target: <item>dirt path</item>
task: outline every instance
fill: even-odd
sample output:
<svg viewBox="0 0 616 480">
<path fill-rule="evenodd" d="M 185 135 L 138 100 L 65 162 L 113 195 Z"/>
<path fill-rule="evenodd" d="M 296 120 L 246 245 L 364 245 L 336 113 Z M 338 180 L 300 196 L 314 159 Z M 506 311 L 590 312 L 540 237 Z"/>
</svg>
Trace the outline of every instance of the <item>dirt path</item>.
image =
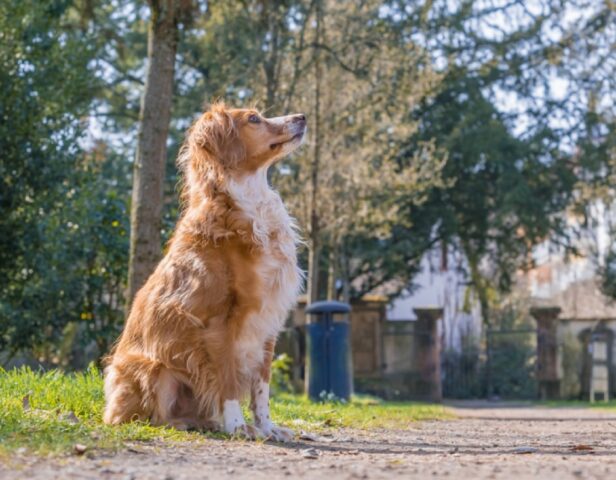
<svg viewBox="0 0 616 480">
<path fill-rule="evenodd" d="M 264 479 L 294 478 L 304 480 L 407 478 L 497 479 L 502 478 L 524 479 L 613 478 L 616 473 L 616 414 L 586 409 L 556 409 L 524 407 L 493 408 L 475 404 L 471 410 L 467 405 L 454 407 L 457 420 L 419 423 L 411 430 L 362 432 L 353 430 L 335 431 L 317 441 L 304 440 L 290 445 L 266 444 L 205 439 L 201 444 L 164 445 L 160 444 L 137 444 L 115 455 L 97 452 L 81 457 L 72 456 L 53 460 L 15 458 L 11 466 L 0 466 L 0 479 L 15 479 L 156 479 L 162 480 L 239 478 Z"/>
</svg>

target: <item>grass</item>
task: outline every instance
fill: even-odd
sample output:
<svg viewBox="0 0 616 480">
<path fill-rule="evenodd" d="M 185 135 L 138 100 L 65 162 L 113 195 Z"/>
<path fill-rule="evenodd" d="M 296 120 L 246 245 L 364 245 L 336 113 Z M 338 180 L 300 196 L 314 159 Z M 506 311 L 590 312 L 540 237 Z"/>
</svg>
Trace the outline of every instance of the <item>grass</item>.
<svg viewBox="0 0 616 480">
<path fill-rule="evenodd" d="M 169 428 L 151 426 L 146 423 L 134 423 L 113 427 L 102 424 L 101 419 L 104 402 L 101 373 L 93 367 L 86 371 L 74 374 L 66 374 L 59 371 L 37 372 L 24 368 L 7 371 L 0 369 L 0 456 L 5 456 L 16 450 L 39 454 L 52 454 L 70 452 L 76 444 L 84 445 L 88 448 L 119 449 L 127 442 L 160 440 L 169 441 L 199 441 L 215 435 L 195 432 L 182 432 Z M 312 403 L 302 396 L 283 394 L 272 400 L 272 417 L 278 422 L 298 430 L 321 431 L 328 428 L 349 427 L 364 429 L 377 428 L 405 428 L 414 422 L 420 420 L 446 418 L 450 416 L 443 406 L 412 403 L 389 403 L 366 397 L 354 399 L 348 403 Z"/>
</svg>

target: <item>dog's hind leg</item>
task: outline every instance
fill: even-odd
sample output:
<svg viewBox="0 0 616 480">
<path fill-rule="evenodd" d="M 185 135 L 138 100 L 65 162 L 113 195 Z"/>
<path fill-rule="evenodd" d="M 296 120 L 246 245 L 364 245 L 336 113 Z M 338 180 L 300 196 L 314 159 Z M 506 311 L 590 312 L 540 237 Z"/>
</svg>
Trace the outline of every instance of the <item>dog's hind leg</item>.
<svg viewBox="0 0 616 480">
<path fill-rule="evenodd" d="M 104 387 L 106 402 L 103 418 L 104 423 L 114 425 L 144 418 L 145 414 L 143 407 L 141 388 L 135 379 L 123 374 L 121 370 L 112 365 L 106 368 L 105 375 Z"/>
<path fill-rule="evenodd" d="M 158 375 L 154 391 L 155 402 L 152 417 L 152 424 L 157 425 L 169 425 L 179 430 L 198 429 L 204 428 L 205 422 L 200 421 L 198 417 L 198 406 L 191 388 L 186 383 L 180 380 L 170 369 L 162 368 Z"/>
<path fill-rule="evenodd" d="M 104 388 L 106 401 L 106 405 L 103 417 L 103 421 L 108 424 L 118 424 L 135 420 L 144 420 L 151 417 L 155 406 L 153 393 L 162 365 L 159 363 L 138 355 L 124 355 L 120 359 L 116 358 L 105 370 Z"/>
</svg>

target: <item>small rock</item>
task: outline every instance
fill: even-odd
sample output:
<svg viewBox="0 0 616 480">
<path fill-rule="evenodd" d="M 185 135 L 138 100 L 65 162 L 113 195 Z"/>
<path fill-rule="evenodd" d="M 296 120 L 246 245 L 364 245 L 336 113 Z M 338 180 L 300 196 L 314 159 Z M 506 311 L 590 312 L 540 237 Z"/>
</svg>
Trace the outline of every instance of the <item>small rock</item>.
<svg viewBox="0 0 616 480">
<path fill-rule="evenodd" d="M 312 448 L 308 448 L 301 451 L 301 454 L 303 458 L 308 459 L 317 459 L 319 455 L 319 453 L 316 449 Z"/>
<path fill-rule="evenodd" d="M 530 454 L 535 453 L 539 450 L 538 449 L 534 447 L 524 446 L 523 447 L 519 447 L 514 450 L 515 455 L 516 454 Z"/>
<path fill-rule="evenodd" d="M 74 445 L 73 448 L 74 453 L 78 455 L 82 455 L 86 452 L 88 447 L 85 445 L 77 443 L 77 444 Z"/>
<path fill-rule="evenodd" d="M 147 452 L 143 450 L 131 446 L 126 449 L 126 450 L 131 453 L 138 454 L 146 454 Z"/>
<path fill-rule="evenodd" d="M 72 424 L 76 424 L 80 423 L 80 421 L 73 411 L 70 411 L 70 412 L 62 416 L 61 418 L 65 421 Z"/>
<path fill-rule="evenodd" d="M 299 439 L 301 440 L 314 441 L 314 442 L 318 441 L 318 437 L 315 435 L 302 430 L 301 432 L 300 430 Z"/>
</svg>

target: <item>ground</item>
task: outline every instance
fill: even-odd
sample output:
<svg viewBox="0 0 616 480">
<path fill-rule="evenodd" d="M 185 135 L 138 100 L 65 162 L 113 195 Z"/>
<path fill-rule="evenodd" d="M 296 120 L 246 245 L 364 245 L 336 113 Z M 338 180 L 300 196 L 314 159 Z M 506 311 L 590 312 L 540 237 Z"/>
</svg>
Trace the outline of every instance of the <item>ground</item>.
<svg viewBox="0 0 616 480">
<path fill-rule="evenodd" d="M 341 427 L 320 429 L 319 433 L 291 444 L 258 443 L 218 438 L 204 438 L 187 442 L 152 440 L 145 442 L 128 442 L 117 452 L 106 449 L 87 451 L 82 455 L 73 454 L 48 457 L 33 456 L 24 451 L 15 451 L 0 469 L 0 478 L 49 479 L 195 479 L 244 478 L 273 480 L 279 478 L 323 479 L 386 478 L 507 478 L 524 479 L 611 478 L 616 472 L 616 411 L 583 408 L 490 404 L 478 402 L 452 405 L 451 412 L 455 418 L 414 422 L 401 428 L 375 428 L 364 430 Z"/>
</svg>

